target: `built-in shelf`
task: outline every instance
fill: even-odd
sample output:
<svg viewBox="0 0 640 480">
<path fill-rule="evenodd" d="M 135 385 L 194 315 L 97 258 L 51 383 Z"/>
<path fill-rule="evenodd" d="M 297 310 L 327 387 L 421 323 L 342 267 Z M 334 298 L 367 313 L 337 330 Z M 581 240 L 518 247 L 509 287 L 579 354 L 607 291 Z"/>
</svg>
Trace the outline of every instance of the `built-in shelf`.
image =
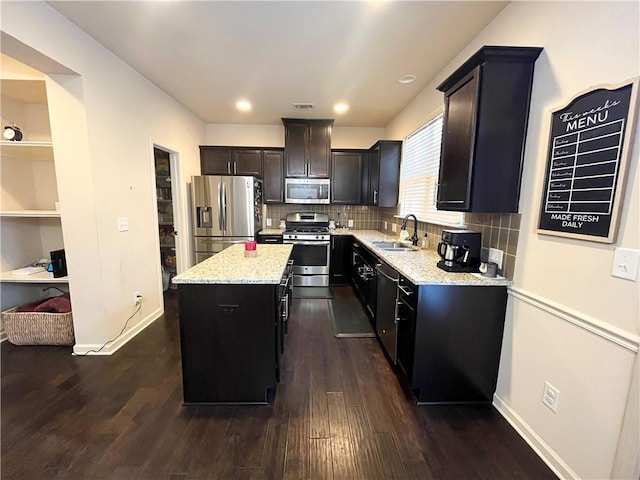
<svg viewBox="0 0 640 480">
<path fill-rule="evenodd" d="M 0 217 L 7 217 L 30 218 L 58 218 L 61 216 L 59 211 L 53 210 L 6 210 L 4 211 L 0 211 Z"/>
<path fill-rule="evenodd" d="M 2 157 L 18 158 L 25 161 L 44 161 L 53 160 L 53 146 L 51 142 L 32 142 L 28 141 L 22 142 L 4 141 L 0 141 L 0 153 Z"/>
<path fill-rule="evenodd" d="M 5 283 L 27 283 L 40 284 L 55 283 L 64 284 L 68 283 L 68 276 L 54 278 L 52 273 L 47 271 L 24 276 L 12 274 L 10 271 L 0 273 L 0 282 Z"/>
</svg>

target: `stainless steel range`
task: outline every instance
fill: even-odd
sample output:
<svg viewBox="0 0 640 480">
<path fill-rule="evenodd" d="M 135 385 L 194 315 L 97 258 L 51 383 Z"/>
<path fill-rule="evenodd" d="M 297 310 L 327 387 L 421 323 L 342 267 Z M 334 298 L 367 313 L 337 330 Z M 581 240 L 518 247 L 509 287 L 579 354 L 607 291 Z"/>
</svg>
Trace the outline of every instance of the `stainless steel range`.
<svg viewBox="0 0 640 480">
<path fill-rule="evenodd" d="M 283 234 L 283 242 L 293 244 L 292 258 L 294 262 L 293 271 L 293 286 L 329 286 L 330 237 L 329 228 L 329 218 L 327 214 L 298 212 L 287 214 L 286 219 L 286 228 Z"/>
</svg>

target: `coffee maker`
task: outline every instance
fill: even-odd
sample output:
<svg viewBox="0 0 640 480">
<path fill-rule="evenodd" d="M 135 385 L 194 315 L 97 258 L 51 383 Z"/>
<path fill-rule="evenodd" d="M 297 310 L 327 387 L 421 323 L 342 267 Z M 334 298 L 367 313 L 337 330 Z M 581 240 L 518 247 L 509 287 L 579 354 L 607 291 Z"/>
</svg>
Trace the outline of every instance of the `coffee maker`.
<svg viewBox="0 0 640 480">
<path fill-rule="evenodd" d="M 437 249 L 438 253 L 442 259 L 437 264 L 438 267 L 449 272 L 478 272 L 478 268 L 480 264 L 481 236 L 481 232 L 466 230 L 443 230 L 441 241 L 438 245 Z"/>
</svg>

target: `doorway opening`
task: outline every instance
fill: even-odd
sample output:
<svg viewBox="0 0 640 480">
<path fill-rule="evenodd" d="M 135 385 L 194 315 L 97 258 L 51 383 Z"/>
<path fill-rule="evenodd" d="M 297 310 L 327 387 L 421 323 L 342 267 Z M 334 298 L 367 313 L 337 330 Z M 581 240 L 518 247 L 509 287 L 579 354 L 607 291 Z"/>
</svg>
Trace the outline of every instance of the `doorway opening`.
<svg viewBox="0 0 640 480">
<path fill-rule="evenodd" d="M 160 254 L 160 260 L 162 279 L 162 289 L 165 295 L 175 290 L 175 285 L 171 285 L 171 280 L 177 273 L 176 236 L 174 213 L 174 193 L 172 187 L 172 181 L 170 156 L 169 152 L 154 146 L 153 150 L 154 154 L 155 176 L 158 219 L 158 227 Z"/>
</svg>

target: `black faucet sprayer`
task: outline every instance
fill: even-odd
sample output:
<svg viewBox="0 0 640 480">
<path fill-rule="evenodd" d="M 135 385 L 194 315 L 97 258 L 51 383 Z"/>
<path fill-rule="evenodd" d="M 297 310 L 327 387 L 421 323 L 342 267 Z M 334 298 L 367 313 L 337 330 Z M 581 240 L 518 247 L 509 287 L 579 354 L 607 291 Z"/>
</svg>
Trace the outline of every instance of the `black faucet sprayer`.
<svg viewBox="0 0 640 480">
<path fill-rule="evenodd" d="M 410 217 L 412 217 L 414 221 L 414 230 L 413 235 L 410 240 L 411 240 L 413 246 L 417 246 L 418 244 L 418 240 L 417 229 L 418 221 L 415 215 L 411 214 L 409 214 L 404 217 L 402 224 L 401 230 L 406 230 L 406 225 L 409 218 Z"/>
</svg>

